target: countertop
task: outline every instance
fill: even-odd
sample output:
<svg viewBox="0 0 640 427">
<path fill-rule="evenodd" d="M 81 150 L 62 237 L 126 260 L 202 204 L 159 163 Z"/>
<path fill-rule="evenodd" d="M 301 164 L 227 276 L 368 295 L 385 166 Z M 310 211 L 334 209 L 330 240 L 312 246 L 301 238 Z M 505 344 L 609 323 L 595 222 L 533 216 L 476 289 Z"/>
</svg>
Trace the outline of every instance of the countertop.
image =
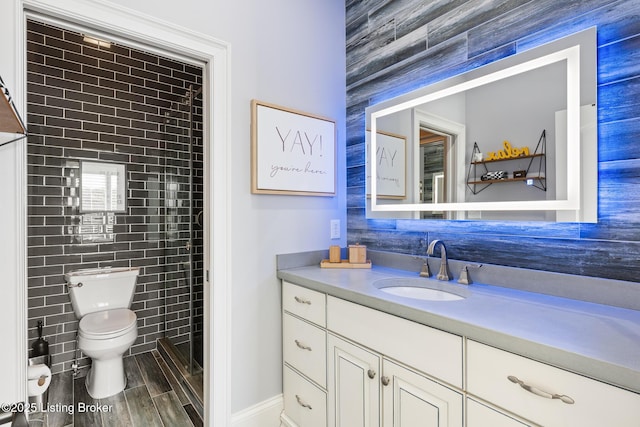
<svg viewBox="0 0 640 427">
<path fill-rule="evenodd" d="M 391 295 L 381 291 L 373 284 L 376 280 L 392 277 L 419 277 L 418 273 L 375 265 L 370 269 L 325 269 L 317 265 L 279 269 L 277 275 L 284 280 L 343 299 L 490 345 L 633 391 L 640 393 L 640 311 L 485 284 L 458 285 L 455 281 L 447 282 L 448 286 L 457 287 L 468 296 L 458 301 L 426 301 Z M 425 283 L 439 284 L 434 278 L 424 278 Z"/>
</svg>

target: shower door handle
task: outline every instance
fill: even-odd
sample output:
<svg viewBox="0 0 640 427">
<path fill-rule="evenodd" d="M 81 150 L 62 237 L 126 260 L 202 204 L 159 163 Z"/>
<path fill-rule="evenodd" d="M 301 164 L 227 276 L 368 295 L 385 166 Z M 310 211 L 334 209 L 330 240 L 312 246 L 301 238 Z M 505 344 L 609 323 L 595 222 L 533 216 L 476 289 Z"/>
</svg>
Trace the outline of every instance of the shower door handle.
<svg viewBox="0 0 640 427">
<path fill-rule="evenodd" d="M 185 249 L 188 251 L 192 250 L 191 249 L 191 241 L 188 241 L 185 246 Z"/>
</svg>

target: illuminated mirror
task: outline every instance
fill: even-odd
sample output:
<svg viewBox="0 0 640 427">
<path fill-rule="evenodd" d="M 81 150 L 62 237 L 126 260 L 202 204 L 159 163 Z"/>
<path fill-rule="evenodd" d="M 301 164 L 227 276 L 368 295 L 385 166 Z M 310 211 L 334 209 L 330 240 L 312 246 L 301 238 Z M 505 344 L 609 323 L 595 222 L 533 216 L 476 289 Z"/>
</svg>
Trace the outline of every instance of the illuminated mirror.
<svg viewBox="0 0 640 427">
<path fill-rule="evenodd" d="M 596 32 L 593 28 L 532 49 L 404 95 L 367 108 L 367 216 L 373 218 L 418 218 L 568 221 L 597 222 Z M 404 158 L 397 157 L 398 153 L 389 150 L 389 135 L 404 142 Z M 388 185 L 399 177 L 406 179 L 402 194 L 389 194 Z"/>
</svg>

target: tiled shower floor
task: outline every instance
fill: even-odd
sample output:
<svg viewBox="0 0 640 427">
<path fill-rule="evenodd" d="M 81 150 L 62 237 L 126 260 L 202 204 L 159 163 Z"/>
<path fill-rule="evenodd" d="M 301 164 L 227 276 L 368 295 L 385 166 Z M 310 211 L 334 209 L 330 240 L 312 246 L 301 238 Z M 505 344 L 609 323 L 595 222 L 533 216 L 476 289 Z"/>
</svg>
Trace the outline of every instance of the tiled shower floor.
<svg viewBox="0 0 640 427">
<path fill-rule="evenodd" d="M 154 351 L 124 358 L 127 385 L 124 391 L 110 398 L 95 400 L 88 395 L 83 378 L 74 379 L 71 372 L 53 375 L 49 393 L 49 412 L 45 413 L 32 414 L 29 425 L 33 427 L 101 426 L 128 427 L 165 427 L 174 426 L 179 427 L 202 426 L 203 422 L 189 399 L 158 352 Z"/>
</svg>

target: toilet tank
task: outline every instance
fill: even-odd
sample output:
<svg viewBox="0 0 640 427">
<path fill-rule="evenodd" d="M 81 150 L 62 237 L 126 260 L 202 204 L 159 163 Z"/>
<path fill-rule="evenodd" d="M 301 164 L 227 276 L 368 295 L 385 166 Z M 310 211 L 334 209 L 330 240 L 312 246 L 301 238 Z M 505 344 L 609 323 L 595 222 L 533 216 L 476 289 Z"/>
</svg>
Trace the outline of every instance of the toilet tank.
<svg viewBox="0 0 640 427">
<path fill-rule="evenodd" d="M 65 274 L 65 278 L 76 317 L 80 318 L 92 312 L 121 308 L 129 308 L 133 299 L 139 268 L 135 267 L 126 267 L 116 268 L 106 267 L 108 268 L 84 269 L 72 271 Z"/>
</svg>

